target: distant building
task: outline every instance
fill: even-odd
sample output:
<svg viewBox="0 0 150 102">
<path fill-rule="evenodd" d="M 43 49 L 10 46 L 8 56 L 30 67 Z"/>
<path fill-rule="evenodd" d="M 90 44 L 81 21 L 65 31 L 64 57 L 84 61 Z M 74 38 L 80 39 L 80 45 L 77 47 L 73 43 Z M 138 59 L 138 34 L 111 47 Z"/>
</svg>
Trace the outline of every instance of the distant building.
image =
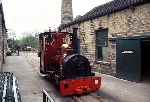
<svg viewBox="0 0 150 102">
<path fill-rule="evenodd" d="M 1 0 L 0 1 L 0 70 L 2 66 L 2 65 L 5 61 L 5 57 L 7 46 L 7 34 L 6 31 L 7 33 L 6 29 L 4 16 L 2 2 L 1 4 Z"/>
<path fill-rule="evenodd" d="M 94 8 L 93 9 L 82 16 L 69 23 L 60 26 L 59 29 L 61 31 L 66 31 L 73 32 L 73 29 L 76 29 L 77 34 L 79 39 L 80 39 L 80 53 L 88 58 L 92 63 L 97 62 L 94 64 L 97 65 L 96 63 L 100 63 L 100 65 L 102 73 L 113 75 L 116 75 L 116 46 L 117 42 L 115 41 L 120 37 L 143 36 L 145 34 L 150 34 L 150 1 L 148 0 L 114 0 L 112 1 Z"/>
</svg>

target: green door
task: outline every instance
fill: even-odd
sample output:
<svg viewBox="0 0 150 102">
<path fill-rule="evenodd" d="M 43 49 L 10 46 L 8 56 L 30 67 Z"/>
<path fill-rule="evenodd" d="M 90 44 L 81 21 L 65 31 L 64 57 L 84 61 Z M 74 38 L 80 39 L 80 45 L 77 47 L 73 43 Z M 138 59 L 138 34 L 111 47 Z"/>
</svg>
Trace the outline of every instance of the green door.
<svg viewBox="0 0 150 102">
<path fill-rule="evenodd" d="M 117 60 L 116 58 L 117 70 L 116 69 L 117 73 L 117 77 L 119 77 L 119 78 L 131 81 L 140 81 L 141 79 L 141 52 L 140 43 L 140 39 L 128 38 L 125 39 L 121 38 L 123 39 L 118 39 L 117 42 L 117 49 L 116 56 Z"/>
</svg>

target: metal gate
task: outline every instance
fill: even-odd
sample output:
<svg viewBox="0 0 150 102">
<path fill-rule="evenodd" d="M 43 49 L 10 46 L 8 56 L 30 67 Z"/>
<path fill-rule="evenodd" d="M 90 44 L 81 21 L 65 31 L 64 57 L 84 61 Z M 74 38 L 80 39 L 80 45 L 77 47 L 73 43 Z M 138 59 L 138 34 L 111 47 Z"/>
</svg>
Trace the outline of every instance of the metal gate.
<svg viewBox="0 0 150 102">
<path fill-rule="evenodd" d="M 140 39 L 136 38 L 121 38 L 117 40 L 117 46 L 116 51 L 117 49 L 116 55 L 117 67 L 116 72 L 117 70 L 117 77 L 121 78 L 122 79 L 133 81 L 139 81 L 141 78 L 141 52 L 140 43 Z"/>
</svg>

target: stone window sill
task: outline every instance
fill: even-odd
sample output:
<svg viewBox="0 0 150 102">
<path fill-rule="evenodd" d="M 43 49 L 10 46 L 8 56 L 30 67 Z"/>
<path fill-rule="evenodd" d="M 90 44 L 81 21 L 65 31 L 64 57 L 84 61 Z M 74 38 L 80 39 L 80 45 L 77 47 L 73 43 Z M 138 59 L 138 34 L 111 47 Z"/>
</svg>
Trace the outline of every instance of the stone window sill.
<svg viewBox="0 0 150 102">
<path fill-rule="evenodd" d="M 96 63 L 97 64 L 108 65 L 112 64 L 110 62 L 106 61 L 101 61 L 97 60 Z"/>
</svg>

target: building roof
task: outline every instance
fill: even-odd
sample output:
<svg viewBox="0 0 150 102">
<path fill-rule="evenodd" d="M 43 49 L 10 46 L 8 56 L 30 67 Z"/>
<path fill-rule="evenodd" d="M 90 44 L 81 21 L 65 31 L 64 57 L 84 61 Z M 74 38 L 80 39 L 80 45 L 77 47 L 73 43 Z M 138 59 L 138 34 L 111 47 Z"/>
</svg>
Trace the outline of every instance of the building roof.
<svg viewBox="0 0 150 102">
<path fill-rule="evenodd" d="M 3 6 L 1 2 L 0 4 L 0 13 L 2 16 L 2 28 L 3 26 L 6 31 L 7 29 L 6 28 L 4 15 L 3 8 Z"/>
<path fill-rule="evenodd" d="M 150 1 L 150 0 L 115 0 L 111 1 L 107 3 L 96 7 L 91 10 L 84 15 L 80 17 L 79 18 L 74 20 L 74 21 L 67 24 L 64 24 L 59 27 L 61 29 L 62 29 L 69 26 L 79 23 L 90 20 L 95 19 L 95 18 L 111 14 L 115 12 L 117 12 L 128 8 L 134 6 L 143 5 L 141 4 L 149 3 Z"/>
</svg>

